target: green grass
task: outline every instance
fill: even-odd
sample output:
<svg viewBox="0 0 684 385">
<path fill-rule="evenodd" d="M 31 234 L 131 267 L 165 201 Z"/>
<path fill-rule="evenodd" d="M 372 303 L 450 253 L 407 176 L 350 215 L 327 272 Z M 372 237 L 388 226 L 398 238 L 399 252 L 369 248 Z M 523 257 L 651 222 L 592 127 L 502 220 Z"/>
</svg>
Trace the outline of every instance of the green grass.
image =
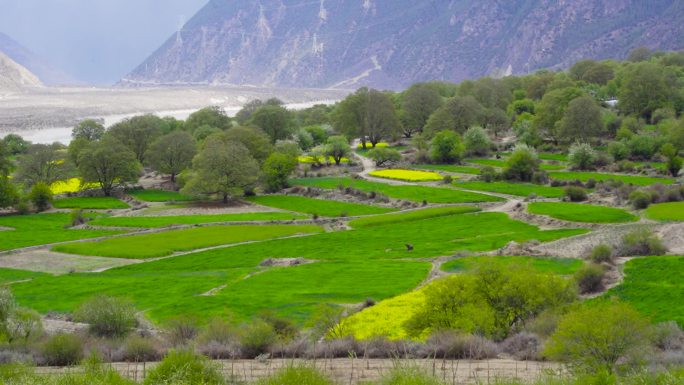
<svg viewBox="0 0 684 385">
<path fill-rule="evenodd" d="M 621 223 L 637 221 L 638 217 L 622 209 L 600 206 L 574 203 L 554 202 L 536 202 L 528 204 L 528 211 L 533 214 L 544 215 L 554 218 L 567 221 L 589 223 Z"/>
<path fill-rule="evenodd" d="M 543 231 L 534 226 L 513 220 L 503 213 L 473 213 L 445 216 L 367 227 L 353 230 L 318 234 L 307 237 L 271 240 L 185 255 L 147 263 L 126 266 L 99 273 L 80 273 L 54 277 L 43 277 L 13 286 L 13 291 L 19 303 L 44 313 L 49 311 L 72 312 L 81 302 L 95 294 L 119 295 L 129 298 L 154 321 L 160 322 L 182 314 L 196 315 L 201 321 L 231 313 L 239 319 L 247 319 L 267 309 L 302 322 L 310 316 L 320 303 L 351 304 L 371 298 L 377 301 L 404 293 L 418 286 L 430 270 L 430 263 L 418 259 L 452 254 L 460 250 L 475 252 L 497 249 L 512 241 L 523 242 L 529 240 L 549 241 L 586 232 L 578 229 Z M 265 258 L 300 258 L 305 258 L 315 262 L 294 267 L 265 269 L 258 266 Z M 223 288 L 210 297 L 199 295 L 215 288 Z M 413 252 L 406 249 L 407 242 L 414 246 Z"/>
<path fill-rule="evenodd" d="M 297 196 L 275 195 L 264 195 L 262 196 L 250 197 L 246 199 L 253 203 L 265 206 L 286 210 L 328 217 L 355 216 L 387 213 L 395 210 L 387 208 L 362 204 L 351 203 Z"/>
<path fill-rule="evenodd" d="M 483 166 L 488 166 L 498 168 L 503 168 L 507 166 L 507 162 L 505 160 L 501 159 L 479 158 L 470 158 L 465 160 L 466 163 L 475 164 Z"/>
<path fill-rule="evenodd" d="M 438 207 L 398 213 L 373 216 L 357 219 L 349 222 L 349 225 L 354 228 L 359 228 L 383 225 L 413 221 L 438 217 L 470 213 L 481 211 L 479 208 L 470 206 L 456 206 L 454 207 Z"/>
<path fill-rule="evenodd" d="M 528 183 L 493 182 L 472 181 L 474 182 L 460 182 L 454 183 L 454 186 L 465 189 L 480 191 L 484 191 L 496 193 L 527 197 L 531 194 L 535 194 L 540 197 L 557 198 L 564 196 L 564 189 L 559 187 L 554 187 Z"/>
<path fill-rule="evenodd" d="M 71 223 L 70 214 L 66 213 L 53 213 L 49 214 L 41 214 L 21 216 L 0 216 L 0 227 L 12 228 L 14 230 L 0 231 L 0 250 L 8 250 L 32 246 L 85 239 L 98 237 L 107 235 L 120 234 L 122 231 L 82 230 L 69 229 L 64 227 Z"/>
<path fill-rule="evenodd" d="M 5 285 L 9 283 L 32 279 L 40 277 L 48 276 L 48 274 L 38 272 L 22 270 L 11 269 L 5 268 L 0 268 L 0 285 Z"/>
<path fill-rule="evenodd" d="M 598 182 L 611 180 L 620 181 L 627 184 L 631 184 L 639 186 L 646 186 L 658 183 L 667 185 L 671 184 L 675 181 L 670 178 L 658 178 L 654 177 L 638 176 L 619 174 L 608 174 L 592 172 L 552 172 L 548 174 L 550 178 L 558 180 L 570 181 L 579 180 L 583 182 L 593 179 Z"/>
<path fill-rule="evenodd" d="M 552 153 L 548 153 L 540 152 L 542 153 L 538 153 L 538 155 L 539 159 L 549 161 L 567 162 L 569 158 L 567 154 Z"/>
<path fill-rule="evenodd" d="M 142 259 L 167 256 L 177 252 L 242 242 L 263 240 L 299 234 L 315 233 L 322 231 L 321 227 L 310 225 L 240 225 L 238 226 L 216 226 L 167 231 L 159 233 L 136 235 L 128 237 L 114 238 L 101 241 L 60 245 L 53 248 L 54 251 L 80 255 L 135 259 Z"/>
<path fill-rule="evenodd" d="M 228 222 L 267 221 L 283 221 L 307 219 L 307 217 L 297 214 L 282 212 L 257 212 L 253 213 L 224 214 L 210 215 L 167 216 L 148 216 L 126 217 L 101 217 L 89 222 L 89 224 L 94 226 L 113 227 L 152 228 L 159 228 L 177 225 L 187 225 Z"/>
<path fill-rule="evenodd" d="M 526 265 L 531 267 L 540 272 L 562 275 L 572 275 L 584 264 L 580 259 L 564 258 L 550 258 L 538 257 L 516 256 L 473 256 L 469 257 L 459 258 L 448 262 L 442 265 L 442 270 L 453 273 L 473 271 L 482 266 L 488 264 L 505 267 L 513 265 Z"/>
<path fill-rule="evenodd" d="M 480 168 L 476 167 L 457 165 L 431 164 L 420 164 L 411 166 L 415 169 L 434 171 L 439 171 L 455 173 L 469 174 L 476 175 L 480 173 Z"/>
<path fill-rule="evenodd" d="M 648 257 L 634 259 L 626 263 L 624 272 L 625 276 L 624 282 L 604 295 L 607 300 L 615 296 L 635 307 L 637 310 L 650 317 L 652 321 L 657 322 L 674 320 L 678 322 L 680 327 L 684 327 L 684 301 L 680 300 L 684 297 L 684 257 L 665 256 L 663 257 Z"/>
<path fill-rule="evenodd" d="M 392 185 L 388 184 L 348 178 L 309 178 L 305 179 L 296 179 L 290 182 L 295 185 L 308 186 L 329 189 L 334 189 L 340 186 L 351 187 L 365 191 L 373 191 L 381 193 L 391 198 L 407 200 L 417 202 L 427 201 L 429 203 L 471 203 L 484 202 L 503 201 L 503 199 L 486 195 L 456 190 L 456 189 L 409 185 Z"/>
<path fill-rule="evenodd" d="M 146 202 L 166 202 L 170 201 L 183 202 L 192 201 L 196 199 L 190 196 L 179 194 L 181 193 L 159 190 L 154 190 L 134 190 L 127 193 L 135 198 L 135 199 Z"/>
<path fill-rule="evenodd" d="M 663 203 L 651 205 L 644 211 L 646 217 L 653 220 L 666 221 L 684 221 L 684 202 L 670 202 L 668 203 Z"/>
<path fill-rule="evenodd" d="M 62 209 L 124 209 L 129 208 L 129 205 L 118 199 L 111 197 L 70 197 L 68 198 L 62 198 L 54 200 L 53 205 L 55 208 Z"/>
</svg>

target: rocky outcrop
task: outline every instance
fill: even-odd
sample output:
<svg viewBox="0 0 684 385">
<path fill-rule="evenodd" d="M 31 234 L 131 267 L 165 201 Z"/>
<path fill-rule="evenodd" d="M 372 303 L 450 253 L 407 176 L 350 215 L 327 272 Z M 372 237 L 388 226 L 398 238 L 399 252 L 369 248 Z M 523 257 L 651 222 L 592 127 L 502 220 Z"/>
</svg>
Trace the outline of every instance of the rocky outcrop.
<svg viewBox="0 0 684 385">
<path fill-rule="evenodd" d="M 13 92 L 20 91 L 28 87 L 41 87 L 42 85 L 41 81 L 27 69 L 15 62 L 3 53 L 0 51 L 0 92 Z"/>
</svg>

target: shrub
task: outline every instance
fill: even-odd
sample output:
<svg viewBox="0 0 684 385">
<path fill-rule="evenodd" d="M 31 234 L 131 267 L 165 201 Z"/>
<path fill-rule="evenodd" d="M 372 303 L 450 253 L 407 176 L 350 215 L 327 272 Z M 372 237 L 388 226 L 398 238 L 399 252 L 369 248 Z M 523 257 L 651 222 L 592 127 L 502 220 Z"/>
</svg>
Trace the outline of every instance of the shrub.
<svg viewBox="0 0 684 385">
<path fill-rule="evenodd" d="M 276 342 L 277 335 L 272 325 L 262 320 L 257 320 L 244 327 L 240 340 L 243 356 L 249 358 L 253 358 L 261 354 L 268 352 L 269 348 Z"/>
<path fill-rule="evenodd" d="M 464 334 L 454 331 L 445 330 L 433 333 L 427 341 L 427 345 L 430 355 L 434 355 L 439 358 L 448 359 L 473 359 L 477 360 L 491 358 L 495 358 L 499 352 L 498 348 L 495 343 L 483 337 L 474 335 Z"/>
<path fill-rule="evenodd" d="M 597 158 L 596 154 L 592 147 L 587 143 L 576 143 L 570 147 L 568 160 L 572 168 L 578 170 L 585 170 L 594 169 Z"/>
<path fill-rule="evenodd" d="M 34 206 L 37 211 L 41 212 L 47 210 L 50 206 L 53 200 L 53 196 L 50 187 L 46 184 L 41 182 L 34 185 L 30 191 L 28 197 Z"/>
<path fill-rule="evenodd" d="M 40 315 L 35 311 L 31 309 L 19 308 L 15 308 L 12 312 L 6 322 L 7 339 L 9 343 L 21 343 L 25 344 L 43 334 L 43 327 Z"/>
<path fill-rule="evenodd" d="M 124 360 L 130 362 L 143 362 L 154 361 L 160 358 L 161 354 L 157 348 L 155 341 L 150 338 L 134 335 L 126 340 L 123 347 L 122 355 Z"/>
<path fill-rule="evenodd" d="M 395 368 L 386 375 L 379 381 L 379 385 L 442 385 L 439 379 L 429 374 L 422 369 L 415 366 L 407 366 L 405 367 L 399 367 Z"/>
<path fill-rule="evenodd" d="M 265 160 L 262 168 L 264 184 L 267 192 L 272 193 L 277 192 L 287 187 L 288 187 L 288 180 L 290 176 L 294 171 L 297 165 L 296 157 L 289 154 L 274 152 Z"/>
<path fill-rule="evenodd" d="M 542 341 L 537 335 L 527 332 L 521 332 L 510 337 L 503 341 L 501 345 L 503 351 L 518 360 L 539 360 L 540 352 L 542 345 Z"/>
<path fill-rule="evenodd" d="M 467 153 L 471 155 L 484 156 L 490 153 L 491 145 L 491 141 L 486 131 L 481 127 L 472 127 L 467 130 L 464 135 L 464 142 L 465 148 Z"/>
<path fill-rule="evenodd" d="M 169 341 L 175 346 L 183 345 L 196 336 L 199 330 L 197 325 L 197 321 L 193 316 L 182 316 L 171 319 L 168 325 L 167 330 L 169 334 Z"/>
<path fill-rule="evenodd" d="M 622 160 L 617 163 L 617 170 L 620 172 L 626 172 L 624 173 L 634 172 L 636 166 L 633 162 L 626 160 Z"/>
<path fill-rule="evenodd" d="M 605 272 L 604 268 L 600 265 L 594 264 L 588 264 L 576 271 L 574 277 L 581 294 L 595 293 L 603 289 L 603 285 L 602 283 Z"/>
<path fill-rule="evenodd" d="M 98 295 L 83 303 L 76 311 L 74 315 L 74 319 L 80 322 L 88 323 L 90 332 L 96 336 L 105 337 L 119 337 L 124 336 L 132 329 L 136 326 L 135 309 L 130 301 L 119 298 L 103 295 Z"/>
<path fill-rule="evenodd" d="M 480 179 L 486 182 L 492 182 L 497 179 L 497 173 L 495 169 L 490 166 L 486 166 L 480 169 L 480 176 L 479 174 Z"/>
<path fill-rule="evenodd" d="M 378 147 L 368 152 L 367 156 L 375 162 L 376 166 L 381 167 L 386 164 L 391 163 L 399 162 L 402 158 L 400 153 L 397 150 L 384 147 Z"/>
<path fill-rule="evenodd" d="M 48 338 L 44 343 L 41 348 L 42 357 L 47 365 L 56 366 L 70 366 L 79 363 L 83 356 L 83 349 L 81 340 L 78 336 L 71 334 L 57 334 Z"/>
<path fill-rule="evenodd" d="M 600 244 L 595 246 L 591 252 L 590 256 L 590 260 L 596 263 L 613 263 L 613 251 L 612 247 L 606 244 Z"/>
<path fill-rule="evenodd" d="M 430 159 L 436 163 L 449 163 L 460 162 L 463 156 L 464 148 L 459 135 L 451 130 L 445 130 L 437 133 L 430 143 Z"/>
<path fill-rule="evenodd" d="M 577 186 L 567 186 L 564 190 L 565 196 L 569 198 L 571 202 L 578 202 L 585 201 L 587 198 L 587 193 L 585 189 L 581 187 Z"/>
<path fill-rule="evenodd" d="M 257 382 L 257 385 L 332 385 L 335 383 L 319 371 L 313 367 L 301 366 L 289 366 L 278 371 L 272 375 Z"/>
<path fill-rule="evenodd" d="M 532 148 L 523 144 L 518 144 L 507 161 L 507 167 L 504 172 L 505 177 L 510 180 L 531 181 L 534 174 L 539 171 L 539 160 L 536 151 Z"/>
<path fill-rule="evenodd" d="M 207 358 L 190 351 L 181 350 L 179 351 L 171 351 L 160 364 L 150 371 L 144 382 L 145 385 L 164 385 L 173 384 L 196 385 L 219 385 L 226 384 L 219 367 L 209 361 Z"/>
<path fill-rule="evenodd" d="M 85 224 L 87 222 L 87 218 L 83 215 L 83 210 L 79 209 L 74 209 L 76 210 L 72 210 L 70 215 L 71 225 L 73 227 Z"/>
<path fill-rule="evenodd" d="M 642 228 L 628 233 L 623 237 L 620 251 L 620 255 L 625 256 L 655 256 L 665 254 L 667 250 L 662 241 L 657 235 L 648 229 Z"/>
<path fill-rule="evenodd" d="M 624 160 L 629 157 L 630 153 L 629 147 L 625 143 L 620 141 L 616 141 L 609 144 L 608 149 L 609 154 L 612 156 L 615 161 L 620 161 Z"/>
</svg>

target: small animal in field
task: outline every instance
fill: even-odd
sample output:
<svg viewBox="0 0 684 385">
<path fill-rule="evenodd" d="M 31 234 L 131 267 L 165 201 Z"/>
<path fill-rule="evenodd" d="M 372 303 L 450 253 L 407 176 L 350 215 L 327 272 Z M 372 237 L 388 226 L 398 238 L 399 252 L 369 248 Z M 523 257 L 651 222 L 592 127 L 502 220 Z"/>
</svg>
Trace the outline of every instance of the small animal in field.
<svg viewBox="0 0 684 385">
<path fill-rule="evenodd" d="M 410 244 L 407 244 L 405 245 L 408 252 L 413 251 L 414 247 L 414 246 Z"/>
</svg>

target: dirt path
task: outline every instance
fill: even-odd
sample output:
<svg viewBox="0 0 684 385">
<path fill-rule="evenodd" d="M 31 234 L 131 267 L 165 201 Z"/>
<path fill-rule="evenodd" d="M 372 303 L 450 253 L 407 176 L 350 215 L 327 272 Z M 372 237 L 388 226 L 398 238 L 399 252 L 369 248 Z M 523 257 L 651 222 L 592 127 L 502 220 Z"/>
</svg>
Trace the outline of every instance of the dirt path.
<svg viewBox="0 0 684 385">
<path fill-rule="evenodd" d="M 128 259 L 82 256 L 54 252 L 47 249 L 36 249 L 17 253 L 0 256 L 0 268 L 7 268 L 48 273 L 59 275 L 77 272 L 96 272 L 103 271 L 117 267 L 133 264 L 141 263 L 141 261 Z"/>
<path fill-rule="evenodd" d="M 304 365 L 315 367 L 334 379 L 339 384 L 355 385 L 363 382 L 376 381 L 393 369 L 399 367 L 417 367 L 437 377 L 448 384 L 488 384 L 502 378 L 516 378 L 526 381 L 533 381 L 549 374 L 562 372 L 561 364 L 554 363 L 497 359 L 477 361 L 473 360 L 391 359 L 358 359 L 329 359 L 307 360 L 296 359 L 248 360 L 229 360 L 215 361 L 226 377 L 231 378 L 238 383 L 252 383 L 264 377 L 271 375 L 279 369 L 293 365 Z M 142 381 L 148 372 L 155 367 L 158 363 L 115 363 L 111 366 L 125 376 L 136 381 Z M 39 368 L 37 372 L 46 375 L 82 370 L 83 369 L 47 368 Z"/>
</svg>

